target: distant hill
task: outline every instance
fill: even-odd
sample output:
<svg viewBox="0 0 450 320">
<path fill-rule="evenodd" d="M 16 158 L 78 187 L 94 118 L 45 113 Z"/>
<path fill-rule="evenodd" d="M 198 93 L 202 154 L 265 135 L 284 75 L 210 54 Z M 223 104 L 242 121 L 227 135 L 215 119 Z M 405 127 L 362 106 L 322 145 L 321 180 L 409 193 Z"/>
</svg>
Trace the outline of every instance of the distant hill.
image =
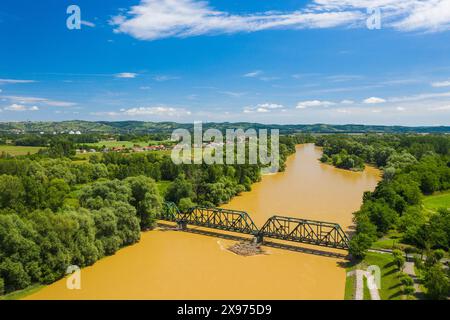
<svg viewBox="0 0 450 320">
<path fill-rule="evenodd" d="M 33 133 L 42 132 L 48 133 L 57 132 L 80 131 L 83 133 L 140 133 L 171 132 L 175 129 L 180 128 L 192 129 L 193 124 L 186 124 L 171 122 L 120 121 L 116 122 L 97 121 L 97 122 L 74 120 L 72 121 L 50 122 L 0 122 L 0 132 L 14 132 L 19 130 L 23 132 Z M 396 126 L 366 125 L 348 124 L 344 125 L 316 124 L 281 125 L 277 124 L 272 125 L 243 122 L 232 123 L 228 122 L 218 123 L 213 123 L 209 122 L 203 124 L 203 129 L 216 128 L 220 130 L 241 128 L 245 130 L 249 128 L 260 129 L 279 129 L 281 133 L 296 133 L 300 132 L 309 133 L 367 133 L 371 132 L 376 133 L 450 133 L 450 126 L 422 126 L 418 127 Z"/>
</svg>

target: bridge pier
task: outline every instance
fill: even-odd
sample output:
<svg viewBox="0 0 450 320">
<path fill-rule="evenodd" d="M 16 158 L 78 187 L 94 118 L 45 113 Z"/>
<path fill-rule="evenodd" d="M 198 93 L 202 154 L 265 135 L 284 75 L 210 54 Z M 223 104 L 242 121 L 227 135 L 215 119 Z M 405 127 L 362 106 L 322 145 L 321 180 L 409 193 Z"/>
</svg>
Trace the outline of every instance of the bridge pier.
<svg viewBox="0 0 450 320">
<path fill-rule="evenodd" d="M 262 234 L 259 234 L 255 235 L 255 236 L 253 240 L 255 244 L 262 244 L 264 239 L 263 240 L 263 236 Z"/>
<path fill-rule="evenodd" d="M 177 223 L 179 231 L 180 230 L 186 230 L 187 228 L 187 222 L 185 221 L 178 221 Z"/>
</svg>

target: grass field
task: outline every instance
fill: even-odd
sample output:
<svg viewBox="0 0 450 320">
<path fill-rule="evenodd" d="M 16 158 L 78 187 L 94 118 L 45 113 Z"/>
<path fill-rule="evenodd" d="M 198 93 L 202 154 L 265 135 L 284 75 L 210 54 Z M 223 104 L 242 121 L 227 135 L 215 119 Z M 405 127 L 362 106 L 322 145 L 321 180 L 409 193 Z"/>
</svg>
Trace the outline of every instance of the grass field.
<svg viewBox="0 0 450 320">
<path fill-rule="evenodd" d="M 130 141 L 114 141 L 106 140 L 104 141 L 100 141 L 97 143 L 90 143 L 86 144 L 95 147 L 102 147 L 104 146 L 108 148 L 118 147 L 122 147 L 131 148 L 135 145 L 138 145 L 142 147 L 150 145 L 156 145 L 161 144 L 164 142 L 162 141 L 140 141 L 136 142 Z"/>
<path fill-rule="evenodd" d="M 424 197 L 423 202 L 424 208 L 430 211 L 436 212 L 439 208 L 450 208 L 450 191 L 446 191 L 446 192 L 439 193 L 433 194 L 434 195 Z"/>
<path fill-rule="evenodd" d="M 373 249 L 390 249 L 388 250 L 396 249 L 405 250 L 408 248 L 412 247 L 411 245 L 407 244 L 401 242 L 404 234 L 395 230 L 390 230 L 387 234 L 373 243 L 371 247 Z"/>
<path fill-rule="evenodd" d="M 356 280 L 354 275 L 350 275 L 352 276 L 348 276 L 346 280 L 345 290 L 345 294 L 344 299 L 347 300 L 354 300 L 355 298 L 355 285 Z"/>
<path fill-rule="evenodd" d="M 375 265 L 379 267 L 381 271 L 381 289 L 379 290 L 380 296 L 382 300 L 401 300 L 403 295 L 402 290 L 402 285 L 399 278 L 399 273 L 393 261 L 393 256 L 390 254 L 385 254 L 370 252 L 368 252 L 364 260 L 356 265 L 353 265 L 347 268 L 347 272 L 352 271 L 357 269 L 366 270 L 368 266 Z M 354 276 L 350 277 L 347 277 L 346 286 L 345 299 L 352 299 L 353 295 L 352 288 L 354 288 Z M 365 292 L 364 296 L 366 296 Z"/>
<path fill-rule="evenodd" d="M 119 147 L 123 147 L 130 148 L 134 146 L 136 144 L 143 146 L 147 145 L 147 143 L 145 142 L 141 142 L 137 143 L 129 141 L 111 141 L 107 140 L 105 141 L 100 141 L 97 143 L 90 143 L 86 144 L 95 147 L 102 147 L 104 146 L 108 148 Z"/>
<path fill-rule="evenodd" d="M 0 146 L 0 153 L 5 152 L 10 155 L 13 156 L 27 155 L 28 153 L 32 154 L 37 153 L 40 149 L 44 149 L 41 147 L 37 147 L 21 146 L 1 145 Z"/>
<path fill-rule="evenodd" d="M 7 294 L 3 296 L 0 296 L 0 300 L 19 300 L 40 290 L 44 287 L 44 285 L 38 284 L 34 284 L 22 290 L 15 291 L 11 293 Z"/>
</svg>

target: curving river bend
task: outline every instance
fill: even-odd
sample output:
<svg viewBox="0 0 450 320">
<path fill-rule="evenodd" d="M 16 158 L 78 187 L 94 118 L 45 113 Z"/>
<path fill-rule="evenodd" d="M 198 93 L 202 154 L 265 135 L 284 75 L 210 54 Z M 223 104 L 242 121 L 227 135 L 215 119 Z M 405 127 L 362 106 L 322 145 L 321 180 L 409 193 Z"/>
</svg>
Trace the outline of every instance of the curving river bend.
<svg viewBox="0 0 450 320">
<path fill-rule="evenodd" d="M 157 230 L 143 233 L 139 243 L 121 250 L 113 256 L 107 257 L 81 271 L 81 290 L 67 290 L 65 278 L 28 297 L 30 299 L 342 299 L 344 295 L 345 279 L 345 269 L 340 266 L 341 259 L 265 247 L 266 254 L 248 257 L 238 256 L 225 249 L 236 241 L 185 232 Z M 248 211 L 259 228 L 270 216 L 276 214 L 338 223 L 347 230 L 352 225 L 352 214 L 361 204 L 363 192 L 374 189 L 380 178 L 380 171 L 368 166 L 364 172 L 353 172 L 322 164 L 317 160 L 321 155 L 320 149 L 311 144 L 297 145 L 297 152 L 288 159 L 286 172 L 263 177 L 261 182 L 254 184 L 252 190 L 234 198 L 225 208 Z"/>
</svg>

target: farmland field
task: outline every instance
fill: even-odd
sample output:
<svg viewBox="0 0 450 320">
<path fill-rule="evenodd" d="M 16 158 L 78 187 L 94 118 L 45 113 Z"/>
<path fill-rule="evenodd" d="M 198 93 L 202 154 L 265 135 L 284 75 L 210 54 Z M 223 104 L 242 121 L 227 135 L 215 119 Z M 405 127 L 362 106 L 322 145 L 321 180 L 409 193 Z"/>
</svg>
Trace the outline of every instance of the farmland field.
<svg viewBox="0 0 450 320">
<path fill-rule="evenodd" d="M 38 147 L 20 146 L 4 145 L 0 145 L 0 153 L 4 152 L 12 156 L 14 156 L 27 155 L 28 153 L 32 154 L 37 153 L 40 149 L 44 149 L 42 147 Z"/>
<path fill-rule="evenodd" d="M 131 141 L 118 141 L 105 140 L 95 143 L 90 143 L 86 144 L 95 147 L 102 147 L 104 146 L 108 148 L 118 147 L 122 147 L 131 148 L 135 145 L 138 145 L 142 147 L 150 145 L 157 145 L 163 143 L 167 141 L 139 141 L 135 142 Z"/>
<path fill-rule="evenodd" d="M 147 145 L 147 142 L 140 142 L 136 143 L 131 141 L 116 141 L 107 140 L 103 141 L 99 141 L 98 143 L 90 143 L 86 144 L 95 147 L 102 147 L 104 146 L 108 148 L 119 147 L 123 147 L 130 148 L 134 146 L 136 144 L 143 146 Z"/>
</svg>

